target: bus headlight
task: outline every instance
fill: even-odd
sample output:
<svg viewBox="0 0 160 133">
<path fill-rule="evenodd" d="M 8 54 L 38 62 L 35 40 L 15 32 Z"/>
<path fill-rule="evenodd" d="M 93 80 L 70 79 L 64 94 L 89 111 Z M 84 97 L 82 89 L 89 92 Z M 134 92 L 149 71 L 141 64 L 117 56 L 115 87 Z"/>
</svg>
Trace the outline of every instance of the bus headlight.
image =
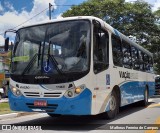
<svg viewBox="0 0 160 133">
<path fill-rule="evenodd" d="M 81 92 L 82 94 L 82 91 L 86 88 L 85 85 L 80 85 L 82 86 L 78 86 L 78 87 L 67 90 L 65 94 L 63 95 L 68 98 L 72 98 L 80 94 Z"/>
<path fill-rule="evenodd" d="M 70 89 L 67 93 L 68 97 L 72 97 L 74 94 Z"/>
<path fill-rule="evenodd" d="M 77 94 L 81 93 L 82 89 L 79 87 L 78 86 L 75 90 L 76 95 Z"/>
<path fill-rule="evenodd" d="M 17 97 L 22 95 L 21 91 L 15 87 L 11 87 L 11 90 L 14 95 L 17 96 Z"/>
</svg>

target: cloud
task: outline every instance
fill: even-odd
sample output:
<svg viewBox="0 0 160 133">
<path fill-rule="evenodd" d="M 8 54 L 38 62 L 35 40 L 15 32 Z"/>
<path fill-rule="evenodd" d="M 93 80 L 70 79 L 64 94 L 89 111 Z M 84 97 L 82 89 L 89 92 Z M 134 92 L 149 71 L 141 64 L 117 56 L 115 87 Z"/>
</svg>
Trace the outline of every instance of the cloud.
<svg viewBox="0 0 160 133">
<path fill-rule="evenodd" d="M 160 9 L 160 0 L 143 0 L 145 1 L 152 5 L 152 11 L 154 11 L 158 10 L 159 7 Z"/>
<path fill-rule="evenodd" d="M 33 7 L 31 11 L 29 12 L 28 12 L 24 10 L 20 13 L 19 13 L 14 9 L 13 5 L 7 2 L 5 2 L 5 6 L 11 10 L 9 10 L 6 12 L 2 14 L 4 15 L 0 15 L 0 34 L 7 30 L 8 29 L 12 29 L 12 28 L 17 26 L 17 25 L 21 24 L 29 19 L 39 13 L 45 9 L 46 9 L 46 10 L 39 15 L 27 22 L 28 23 L 23 24 L 23 26 L 26 25 L 30 24 L 34 24 L 34 23 L 42 21 L 47 20 L 49 19 L 47 13 L 49 11 L 45 8 L 48 8 L 50 2 L 51 4 L 52 2 L 52 6 L 53 4 L 55 9 L 56 7 L 54 1 L 55 0 L 33 0 Z M 3 35 L 0 35 L 0 45 L 4 45 L 4 40 Z M 0 2 L 0 11 L 4 9 L 3 8 Z M 19 26 L 18 28 L 20 28 Z"/>
<path fill-rule="evenodd" d="M 12 4 L 6 1 L 5 0 L 4 5 L 8 10 L 13 11 L 14 11 L 14 8 Z"/>
<path fill-rule="evenodd" d="M 3 36 L 0 35 L 0 44 L 4 44 L 4 40 Z"/>
<path fill-rule="evenodd" d="M 46 8 L 48 8 L 50 2 L 51 4 L 52 2 L 52 6 L 53 4 L 55 8 L 56 8 L 53 0 L 34 0 L 34 5 L 30 13 L 29 12 L 30 17 L 32 15 L 33 16 L 40 12 Z M 44 12 L 40 15 L 36 17 L 33 21 L 33 22 L 40 21 L 47 19 L 48 19 L 48 16 L 46 14 L 48 10 Z"/>
<path fill-rule="evenodd" d="M 3 8 L 1 2 L 0 3 L 0 12 L 4 11 L 3 10 Z"/>
<path fill-rule="evenodd" d="M 55 17 L 58 19 L 64 18 L 62 16 L 62 13 L 58 15 Z"/>
<path fill-rule="evenodd" d="M 160 0 L 157 0 L 154 5 L 152 9 L 154 10 L 152 11 L 155 11 L 160 8 Z"/>
</svg>

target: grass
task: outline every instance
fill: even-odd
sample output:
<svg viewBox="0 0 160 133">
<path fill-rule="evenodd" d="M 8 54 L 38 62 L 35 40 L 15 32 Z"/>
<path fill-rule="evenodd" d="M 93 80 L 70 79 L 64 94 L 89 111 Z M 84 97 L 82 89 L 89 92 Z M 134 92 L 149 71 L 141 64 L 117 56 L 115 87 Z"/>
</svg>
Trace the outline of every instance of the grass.
<svg viewBox="0 0 160 133">
<path fill-rule="evenodd" d="M 5 114 L 12 113 L 14 112 L 10 110 L 9 103 L 7 102 L 3 102 L 5 103 L 0 103 L 0 115 Z"/>
</svg>

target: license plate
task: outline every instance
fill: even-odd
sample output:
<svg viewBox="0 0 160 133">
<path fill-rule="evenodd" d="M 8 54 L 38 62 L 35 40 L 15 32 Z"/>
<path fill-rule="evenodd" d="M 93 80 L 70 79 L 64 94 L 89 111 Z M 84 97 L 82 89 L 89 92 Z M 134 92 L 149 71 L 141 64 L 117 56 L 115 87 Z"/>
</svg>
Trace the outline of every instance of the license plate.
<svg viewBox="0 0 160 133">
<path fill-rule="evenodd" d="M 35 106 L 38 107 L 36 106 L 41 107 L 46 107 L 47 105 L 47 101 L 40 100 L 42 101 L 34 101 L 34 106 Z"/>
</svg>

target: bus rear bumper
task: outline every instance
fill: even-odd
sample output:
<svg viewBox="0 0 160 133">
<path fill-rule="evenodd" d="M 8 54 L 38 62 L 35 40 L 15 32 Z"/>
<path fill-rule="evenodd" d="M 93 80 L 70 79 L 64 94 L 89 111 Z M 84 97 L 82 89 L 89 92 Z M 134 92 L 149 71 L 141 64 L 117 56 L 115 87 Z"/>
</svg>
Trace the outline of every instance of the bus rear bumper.
<svg viewBox="0 0 160 133">
<path fill-rule="evenodd" d="M 10 108 L 15 111 L 35 112 L 44 112 L 52 114 L 72 115 L 91 115 L 91 106 L 92 94 L 90 90 L 89 89 L 85 89 L 81 94 L 73 98 L 67 98 L 64 96 L 63 96 L 60 98 L 31 98 L 22 96 L 18 97 L 14 96 L 11 91 L 8 92 L 9 98 L 9 100 Z M 39 101 L 37 100 L 45 101 L 47 102 L 47 106 L 45 107 L 40 107 L 34 106 L 34 101 Z"/>
</svg>

